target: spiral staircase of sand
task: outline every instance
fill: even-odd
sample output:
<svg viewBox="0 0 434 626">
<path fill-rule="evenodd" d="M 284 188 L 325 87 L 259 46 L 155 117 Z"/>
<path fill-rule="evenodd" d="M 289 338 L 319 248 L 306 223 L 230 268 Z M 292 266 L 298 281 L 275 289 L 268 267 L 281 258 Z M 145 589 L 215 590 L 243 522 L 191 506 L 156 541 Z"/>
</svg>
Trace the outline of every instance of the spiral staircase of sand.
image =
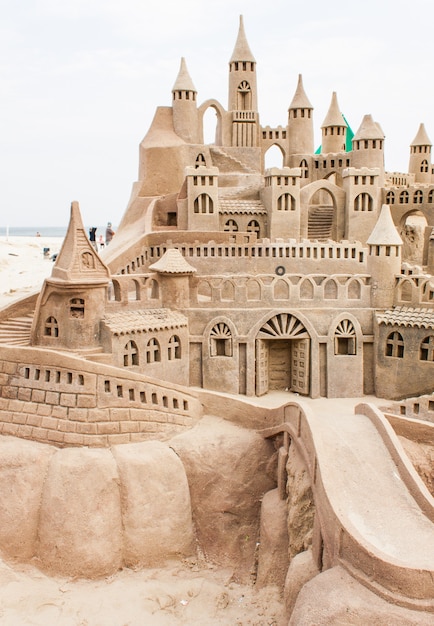
<svg viewBox="0 0 434 626">
<path fill-rule="evenodd" d="M 9 318 L 0 322 L 0 344 L 4 344 L 20 346 L 28 346 L 30 343 L 31 330 L 33 319 L 33 314 L 23 315 Z"/>
</svg>

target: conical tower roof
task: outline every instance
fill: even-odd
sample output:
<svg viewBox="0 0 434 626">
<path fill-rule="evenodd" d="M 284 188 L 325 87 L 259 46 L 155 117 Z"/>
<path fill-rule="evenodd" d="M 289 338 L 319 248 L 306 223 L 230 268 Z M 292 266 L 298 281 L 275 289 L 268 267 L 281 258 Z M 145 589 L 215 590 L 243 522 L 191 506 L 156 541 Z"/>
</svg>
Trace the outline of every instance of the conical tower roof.
<svg viewBox="0 0 434 626">
<path fill-rule="evenodd" d="M 158 261 L 149 266 L 150 270 L 165 274 L 194 274 L 197 270 L 187 262 L 178 249 L 170 247 Z"/>
<path fill-rule="evenodd" d="M 333 92 L 330 107 L 321 127 L 321 128 L 332 127 L 347 127 L 347 125 L 340 110 L 338 103 L 337 96 L 336 92 Z"/>
<path fill-rule="evenodd" d="M 413 146 L 432 146 L 431 142 L 427 134 L 425 127 L 423 123 L 421 123 L 417 132 L 416 136 L 413 141 L 410 145 Z"/>
<path fill-rule="evenodd" d="M 74 283 L 97 283 L 110 280 L 110 272 L 108 268 L 102 261 L 90 242 L 87 236 L 83 225 L 78 202 L 74 201 L 71 205 L 71 211 L 69 225 L 66 235 L 52 271 L 51 278 Z"/>
<path fill-rule="evenodd" d="M 194 85 L 187 68 L 184 56 L 181 59 L 180 69 L 177 78 L 171 92 L 178 91 L 192 91 L 197 93 Z"/>
<path fill-rule="evenodd" d="M 299 109 L 314 109 L 310 102 L 305 92 L 302 79 L 302 75 L 300 73 L 298 76 L 298 82 L 296 90 L 294 96 L 288 110 Z"/>
<path fill-rule="evenodd" d="M 362 122 L 353 139 L 355 140 L 372 139 L 384 139 L 384 134 L 379 124 L 374 121 L 371 114 L 366 114 L 363 118 Z"/>
<path fill-rule="evenodd" d="M 402 245 L 403 243 L 401 238 L 396 228 L 392 218 L 389 205 L 383 204 L 379 217 L 376 224 L 367 241 L 367 245 Z"/>
<path fill-rule="evenodd" d="M 243 18 L 240 14 L 240 21 L 238 35 L 234 50 L 231 57 L 230 62 L 251 62 L 255 63 L 256 61 L 251 51 L 247 41 L 244 29 Z"/>
</svg>

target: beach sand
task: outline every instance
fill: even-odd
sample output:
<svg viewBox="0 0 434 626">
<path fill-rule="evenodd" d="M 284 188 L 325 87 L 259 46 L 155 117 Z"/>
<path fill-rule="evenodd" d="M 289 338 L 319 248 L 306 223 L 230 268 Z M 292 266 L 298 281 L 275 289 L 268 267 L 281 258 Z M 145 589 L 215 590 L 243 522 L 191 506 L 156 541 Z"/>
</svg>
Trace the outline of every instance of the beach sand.
<svg viewBox="0 0 434 626">
<path fill-rule="evenodd" d="M 207 626 L 213 625 L 228 626 L 252 625 L 256 626 L 281 625 L 282 606 L 278 590 L 272 587 L 257 591 L 250 585 L 238 584 L 232 580 L 232 571 L 191 559 L 169 563 L 165 568 L 136 571 L 127 568 L 110 577 L 97 580 L 72 580 L 56 577 L 50 577 L 28 564 L 8 563 L 0 559 L 0 622 L 1 626 Z M 30 237 L 0 237 L 0 309 L 41 289 L 44 279 L 50 275 L 53 267 L 52 254 L 59 252 L 64 238 Z M 44 248 L 50 248 L 49 256 L 44 256 Z"/>
<path fill-rule="evenodd" d="M 0 308 L 4 307 L 20 298 L 40 290 L 45 278 L 51 275 L 53 264 L 52 255 L 59 252 L 64 238 L 42 237 L 8 237 L 2 236 L 0 240 Z M 49 248 L 49 253 L 44 256 L 44 248 Z"/>
</svg>

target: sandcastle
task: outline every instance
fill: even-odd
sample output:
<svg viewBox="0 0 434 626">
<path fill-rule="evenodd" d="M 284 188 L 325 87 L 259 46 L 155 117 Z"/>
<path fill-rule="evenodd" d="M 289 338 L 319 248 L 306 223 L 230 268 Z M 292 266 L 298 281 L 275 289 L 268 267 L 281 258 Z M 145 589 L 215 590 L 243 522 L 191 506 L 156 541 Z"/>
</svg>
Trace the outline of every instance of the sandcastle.
<svg viewBox="0 0 434 626">
<path fill-rule="evenodd" d="M 322 129 L 321 147 L 315 152 L 312 109 L 300 75 L 285 126 L 261 127 L 257 105 L 256 61 L 248 45 L 242 20 L 230 62 L 228 109 L 211 99 L 198 106 L 197 93 L 183 58 L 172 92 L 172 106 L 159 107 L 140 148 L 139 175 L 115 238 L 99 256 L 87 238 L 77 202 L 72 202 L 69 229 L 50 276 L 38 293 L 0 311 L 0 425 L 4 475 L 13 475 L 19 486 L 12 497 L 4 490 L 0 543 L 4 556 L 24 560 L 36 557 L 44 570 L 67 575 L 99 576 L 116 571 L 122 564 L 144 567 L 195 552 L 195 541 L 209 559 L 234 566 L 240 579 L 253 573 L 258 585 L 277 584 L 284 590 L 288 619 L 297 620 L 309 602 L 309 589 L 339 571 L 386 602 L 416 612 L 418 620 L 434 610 L 434 504 L 429 469 L 416 471 L 401 447 L 415 458 L 417 442 L 433 446 L 434 392 L 434 182 L 430 141 L 422 123 L 410 148 L 409 173 L 386 172 L 384 162 L 385 137 L 379 124 L 367 114 L 352 138 L 334 92 Z M 369 403 L 359 403 L 353 415 L 320 418 L 302 400 L 376 397 L 395 402 L 384 414 Z M 215 144 L 203 144 L 203 118 L 209 107 L 216 112 Z M 265 169 L 266 152 L 275 145 L 282 152 L 282 167 Z M 259 402 L 272 391 L 288 393 L 278 406 Z M 30 467 L 37 463 L 40 470 L 30 481 Z M 210 492 L 201 497 L 207 475 Z M 27 521 L 17 529 L 16 521 L 23 516 Z M 222 484 L 226 494 L 215 499 Z"/>
</svg>

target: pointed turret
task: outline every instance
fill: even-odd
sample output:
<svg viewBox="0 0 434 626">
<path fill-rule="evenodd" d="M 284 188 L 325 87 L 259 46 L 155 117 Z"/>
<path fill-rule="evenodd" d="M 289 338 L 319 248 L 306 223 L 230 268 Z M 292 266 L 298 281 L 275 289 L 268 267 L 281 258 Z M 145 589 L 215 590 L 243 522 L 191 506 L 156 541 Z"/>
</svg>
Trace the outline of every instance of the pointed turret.
<svg viewBox="0 0 434 626">
<path fill-rule="evenodd" d="M 64 241 L 53 268 L 51 276 L 51 280 L 58 280 L 70 283 L 86 283 L 106 281 L 108 282 L 110 278 L 110 273 L 107 267 L 102 261 L 90 242 L 86 234 L 82 221 L 78 202 L 73 201 L 71 205 L 70 221 Z"/>
<path fill-rule="evenodd" d="M 235 62 L 244 62 L 257 63 L 250 49 L 245 33 L 244 27 L 243 16 L 240 14 L 239 29 L 237 39 L 232 56 L 231 55 L 230 63 Z"/>
<path fill-rule="evenodd" d="M 297 87 L 293 98 L 288 110 L 288 154 L 312 154 L 314 151 L 313 114 L 313 108 L 305 92 L 301 74 L 299 74 Z"/>
<path fill-rule="evenodd" d="M 394 298 L 396 277 L 401 272 L 401 250 L 403 243 L 393 221 L 391 214 L 389 205 L 383 204 L 378 220 L 372 232 L 367 241 L 369 248 L 369 254 L 367 262 L 368 273 L 372 276 L 371 304 L 375 308 L 388 308 L 392 306 L 394 302 Z"/>
<path fill-rule="evenodd" d="M 402 246 L 403 242 L 397 230 L 392 218 L 389 205 L 383 204 L 379 217 L 373 230 L 367 241 L 368 246 Z"/>
<path fill-rule="evenodd" d="M 232 132 L 231 145 L 239 147 L 252 147 L 258 145 L 259 123 L 257 109 L 257 96 L 256 63 L 247 41 L 244 30 L 243 19 L 241 15 L 238 35 L 234 50 L 229 63 L 229 98 L 228 109 L 232 114 Z"/>
<path fill-rule="evenodd" d="M 52 271 L 51 277 L 46 279 L 37 302 L 32 330 L 32 344 L 49 346 L 63 349 L 84 350 L 99 348 L 99 331 L 100 323 L 105 311 L 110 273 L 108 268 L 102 261 L 88 239 L 82 223 L 78 202 L 72 202 L 70 220 L 62 247 Z"/>
<path fill-rule="evenodd" d="M 175 100 L 175 92 L 191 92 L 195 94 L 197 93 L 194 85 L 187 68 L 186 62 L 184 56 L 181 59 L 180 69 L 176 80 L 172 90 Z"/>
<path fill-rule="evenodd" d="M 364 116 L 360 126 L 353 138 L 352 144 L 353 148 L 353 158 L 352 163 L 354 167 L 359 168 L 365 167 L 372 168 L 380 168 L 380 186 L 384 181 L 384 133 L 378 123 L 373 120 L 372 115 L 368 114 Z"/>
<path fill-rule="evenodd" d="M 336 92 L 333 92 L 330 107 L 321 127 L 322 131 L 322 145 L 321 152 L 324 154 L 341 152 L 345 151 L 346 131 L 347 125 L 341 112 L 338 103 Z"/>
<path fill-rule="evenodd" d="M 432 145 L 426 131 L 423 123 L 421 123 L 416 136 L 410 146 L 409 174 L 415 174 L 415 183 L 431 183 L 432 178 L 431 173 L 431 153 Z"/>
<path fill-rule="evenodd" d="M 176 134 L 187 143 L 199 143 L 197 104 L 197 92 L 189 73 L 187 67 L 184 56 L 182 57 L 178 75 L 172 90 L 173 125 Z"/>
</svg>

